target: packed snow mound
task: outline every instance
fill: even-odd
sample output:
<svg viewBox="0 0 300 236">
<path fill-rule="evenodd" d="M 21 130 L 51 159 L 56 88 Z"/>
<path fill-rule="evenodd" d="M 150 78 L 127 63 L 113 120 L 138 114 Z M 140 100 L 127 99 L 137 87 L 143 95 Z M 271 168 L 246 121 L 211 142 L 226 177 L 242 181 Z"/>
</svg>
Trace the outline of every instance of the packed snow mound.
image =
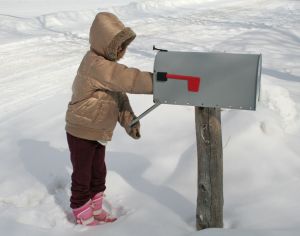
<svg viewBox="0 0 300 236">
<path fill-rule="evenodd" d="M 292 99 L 288 90 L 288 89 L 284 88 L 284 87 L 272 84 L 271 79 L 267 77 L 266 78 L 263 85 L 261 91 L 262 89 L 261 100 L 262 104 L 279 114 L 281 118 L 282 123 L 282 128 L 286 130 L 287 132 L 291 128 L 292 130 L 293 124 L 294 124 L 298 122 L 299 118 L 300 118 L 297 110 L 297 106 L 296 102 Z"/>
<path fill-rule="evenodd" d="M 81 25 L 86 25 L 91 23 L 98 11 L 96 10 L 88 10 L 84 11 L 79 11 L 61 12 L 44 15 L 37 18 L 43 27 L 50 29 L 52 28 L 61 27 L 65 28 L 68 27 L 68 28 L 76 26 L 78 27 L 78 23 Z"/>
</svg>

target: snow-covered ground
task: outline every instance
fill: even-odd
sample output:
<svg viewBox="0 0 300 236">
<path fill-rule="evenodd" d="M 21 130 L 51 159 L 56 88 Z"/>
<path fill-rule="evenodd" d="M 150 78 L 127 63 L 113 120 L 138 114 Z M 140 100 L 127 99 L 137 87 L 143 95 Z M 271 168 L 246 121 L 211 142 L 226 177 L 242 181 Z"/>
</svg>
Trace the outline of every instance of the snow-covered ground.
<svg viewBox="0 0 300 236">
<path fill-rule="evenodd" d="M 108 1 L 87 0 L 83 1 L 59 0 L 0 0 L 0 192 L 0 235 L 163 235 L 300 235 L 300 37 L 300 1 L 294 0 L 141 0 L 133 2 L 120 0 Z M 64 115 L 71 93 L 71 85 L 78 66 L 85 52 L 89 48 L 88 39 L 89 25 L 98 11 L 109 11 L 118 15 L 125 23 L 136 31 L 138 36 L 129 49 L 122 63 L 142 69 L 152 71 L 155 54 L 152 50 L 152 45 L 171 50 L 194 51 L 221 51 L 243 53 L 263 53 L 263 68 L 261 90 L 261 101 L 256 112 L 233 110 L 222 111 L 224 155 L 224 217 L 225 229 L 212 229 L 195 232 L 196 186 L 196 154 L 194 118 L 193 107 L 163 105 L 142 120 L 142 139 L 134 141 L 118 125 L 112 141 L 108 146 L 106 159 L 109 170 L 107 180 L 107 205 L 121 218 L 115 223 L 89 228 L 74 225 L 69 205 L 71 168 L 64 129 Z M 137 115 L 153 104 L 151 95 L 130 95 L 132 105 Z"/>
</svg>

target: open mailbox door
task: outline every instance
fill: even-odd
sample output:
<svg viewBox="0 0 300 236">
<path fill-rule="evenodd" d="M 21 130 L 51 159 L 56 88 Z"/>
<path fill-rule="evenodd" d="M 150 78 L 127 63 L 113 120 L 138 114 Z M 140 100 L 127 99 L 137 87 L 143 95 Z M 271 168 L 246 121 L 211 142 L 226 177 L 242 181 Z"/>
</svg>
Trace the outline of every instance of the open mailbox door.
<svg viewBox="0 0 300 236">
<path fill-rule="evenodd" d="M 154 95 L 153 100 L 155 105 L 149 109 L 131 123 L 132 125 L 160 104 L 186 105 L 191 106 L 224 108 L 250 110 L 255 110 L 260 93 L 260 83 L 262 63 L 262 55 L 258 54 L 241 54 L 219 53 L 189 52 L 182 52 L 161 50 L 156 54 L 154 65 L 154 72 L 153 85 Z"/>
</svg>

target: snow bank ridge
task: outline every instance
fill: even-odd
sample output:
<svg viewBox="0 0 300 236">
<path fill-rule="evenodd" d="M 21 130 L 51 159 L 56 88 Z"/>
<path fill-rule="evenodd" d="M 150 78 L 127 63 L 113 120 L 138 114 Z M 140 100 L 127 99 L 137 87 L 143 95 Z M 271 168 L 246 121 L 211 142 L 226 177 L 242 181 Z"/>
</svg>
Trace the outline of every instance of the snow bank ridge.
<svg viewBox="0 0 300 236">
<path fill-rule="evenodd" d="M 90 24 L 94 18 L 98 11 L 96 10 L 88 10 L 84 11 L 80 11 L 60 12 L 43 15 L 35 18 L 30 18 L 18 17 L 10 15 L 0 15 L 0 31 L 11 34 L 22 34 L 26 35 L 31 34 L 37 32 L 42 33 L 43 30 L 49 30 L 57 28 L 71 28 L 77 26 L 80 24 L 84 25 L 85 24 Z"/>
<path fill-rule="evenodd" d="M 145 9 L 157 8 L 168 7 L 176 7 L 180 6 L 189 5 L 200 4 L 206 2 L 212 2 L 216 0 L 172 0 L 147 0 L 145 1 L 139 2 L 135 2 L 128 5 L 132 6 L 134 5 L 139 9 Z"/>
<path fill-rule="evenodd" d="M 50 28 L 60 26 L 64 27 L 68 26 L 69 27 L 75 24 L 78 25 L 78 23 L 82 24 L 89 23 L 93 20 L 98 11 L 96 10 L 88 10 L 84 11 L 79 11 L 61 12 L 49 14 L 37 17 L 38 21 L 42 24 L 42 26 L 46 28 Z"/>
<path fill-rule="evenodd" d="M 24 32 L 24 33 L 28 32 L 28 30 L 36 29 L 40 28 L 37 26 L 39 25 L 37 19 L 28 18 L 18 17 L 10 15 L 0 15 L 0 31 L 2 32 L 9 33 Z"/>
<path fill-rule="evenodd" d="M 233 0 L 229 1 L 225 0 L 145 0 L 143 1 L 133 2 L 123 7 L 131 10 L 148 11 L 163 9 L 164 10 L 170 9 L 177 8 L 176 11 L 180 11 L 180 7 L 182 7 L 194 5 L 198 7 L 204 6 L 213 7 L 228 6 L 236 4 L 241 5 L 245 5 L 253 7 L 254 6 L 258 4 L 262 5 L 261 4 L 270 6 L 274 5 L 275 0 L 269 1 L 271 0 L 252 0 L 247 2 L 242 0 Z M 279 0 L 275 1 L 281 5 Z"/>
</svg>

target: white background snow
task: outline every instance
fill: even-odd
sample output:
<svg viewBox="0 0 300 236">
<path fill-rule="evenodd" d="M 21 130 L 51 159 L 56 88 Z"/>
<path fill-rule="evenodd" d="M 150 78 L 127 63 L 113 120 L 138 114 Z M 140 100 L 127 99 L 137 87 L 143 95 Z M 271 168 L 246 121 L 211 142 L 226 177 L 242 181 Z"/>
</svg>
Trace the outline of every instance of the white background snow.
<svg viewBox="0 0 300 236">
<path fill-rule="evenodd" d="M 300 2 L 296 0 L 193 0 L 106 1 L 88 0 L 83 1 L 59 0 L 0 0 L 0 183 L 0 235 L 192 235 L 300 235 L 300 52 Z M 121 218 L 115 223 L 89 228 L 74 225 L 69 205 L 71 168 L 64 128 L 64 118 L 67 105 L 71 95 L 71 85 L 82 57 L 89 48 L 88 39 L 89 25 L 98 11 L 109 11 L 116 14 L 137 33 L 138 37 L 131 45 L 122 63 L 152 72 L 155 54 L 152 50 L 152 45 L 171 50 L 194 51 L 213 51 L 263 54 L 263 68 L 261 86 L 261 100 L 256 111 L 223 110 L 222 117 L 224 160 L 224 229 L 212 229 L 196 232 L 195 225 L 197 167 L 194 118 L 194 108 L 188 107 L 163 105 L 142 120 L 142 139 L 136 141 L 131 139 L 119 125 L 115 131 L 113 140 L 107 147 L 106 161 L 109 170 L 107 178 L 107 204 Z M 130 95 L 132 105 L 137 115 L 153 104 L 151 95 Z"/>
</svg>

